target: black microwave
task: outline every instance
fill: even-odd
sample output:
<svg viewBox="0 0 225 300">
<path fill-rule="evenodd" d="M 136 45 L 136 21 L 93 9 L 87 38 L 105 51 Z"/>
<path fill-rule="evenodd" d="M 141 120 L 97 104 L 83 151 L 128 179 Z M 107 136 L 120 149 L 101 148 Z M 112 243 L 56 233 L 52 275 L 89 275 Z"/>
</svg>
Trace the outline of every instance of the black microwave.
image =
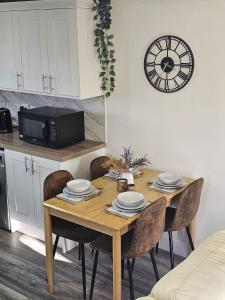
<svg viewBox="0 0 225 300">
<path fill-rule="evenodd" d="M 52 148 L 62 148 L 76 143 L 81 141 L 85 139 L 84 118 L 84 111 L 77 111 L 69 109 L 59 108 L 46 106 L 27 110 L 18 111 L 19 132 L 19 136 L 21 140 L 35 144 Z"/>
</svg>

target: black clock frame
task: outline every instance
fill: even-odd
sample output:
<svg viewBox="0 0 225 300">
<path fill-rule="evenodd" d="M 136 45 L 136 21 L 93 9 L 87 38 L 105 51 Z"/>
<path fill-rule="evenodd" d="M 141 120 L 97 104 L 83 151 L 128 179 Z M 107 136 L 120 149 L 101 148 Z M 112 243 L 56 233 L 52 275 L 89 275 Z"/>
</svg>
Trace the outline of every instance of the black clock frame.
<svg viewBox="0 0 225 300">
<path fill-rule="evenodd" d="M 180 90 L 186 86 L 191 79 L 194 71 L 195 66 L 195 62 L 193 53 L 189 45 L 182 38 L 172 35 L 165 35 L 158 38 L 151 43 L 146 52 L 144 60 L 144 68 L 146 77 L 151 85 L 156 89 L 159 91 L 166 93 L 171 93 L 176 92 Z M 169 40 L 171 41 L 172 39 L 177 41 L 178 43 L 177 47 L 180 44 L 182 44 L 186 50 L 186 51 L 191 58 L 191 65 L 190 69 L 191 69 L 188 74 L 184 74 L 181 70 L 181 66 L 179 72 L 183 73 L 185 76 L 183 80 L 184 80 L 182 84 L 173 89 L 165 88 L 164 89 L 157 87 L 157 82 L 152 82 L 148 75 L 149 73 L 147 64 L 147 59 L 153 46 L 155 45 L 160 49 L 157 55 L 162 52 L 160 51 L 167 50 L 168 48 L 167 41 L 166 44 L 167 48 L 163 49 L 164 48 L 160 48 L 160 44 L 157 44 L 158 41 L 165 40 Z M 173 49 L 169 49 L 177 53 L 176 50 L 177 48 Z M 161 69 L 162 67 L 163 61 L 165 58 L 161 60 Z M 173 60 L 171 59 L 172 66 L 174 64 Z M 168 80 L 162 79 L 166 81 L 167 81 L 167 87 L 168 85 Z M 158 75 L 157 73 L 158 77 L 158 78 L 163 79 Z M 165 72 L 170 71 L 165 69 Z M 171 57 L 167 57 L 168 60 Z"/>
</svg>

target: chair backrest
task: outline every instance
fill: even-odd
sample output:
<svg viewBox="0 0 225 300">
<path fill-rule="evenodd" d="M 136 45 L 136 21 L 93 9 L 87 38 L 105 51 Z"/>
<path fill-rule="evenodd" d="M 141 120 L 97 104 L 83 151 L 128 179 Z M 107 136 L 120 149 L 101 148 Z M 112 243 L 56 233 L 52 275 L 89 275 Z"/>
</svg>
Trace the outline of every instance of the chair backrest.
<svg viewBox="0 0 225 300">
<path fill-rule="evenodd" d="M 197 213 L 199 207 L 201 194 L 204 181 L 204 179 L 203 178 L 199 178 L 187 186 L 184 191 L 177 195 L 172 199 L 176 204 L 176 211 L 172 223 L 168 229 L 168 230 L 175 231 L 180 230 L 185 227 L 189 225 L 195 217 Z"/>
<path fill-rule="evenodd" d="M 109 169 L 105 168 L 102 167 L 102 164 L 110 159 L 108 156 L 102 156 L 95 158 L 90 164 L 90 172 L 91 180 L 93 180 L 103 176 L 107 173 L 108 173 Z"/>
<path fill-rule="evenodd" d="M 160 239 L 161 235 L 164 230 L 165 222 L 166 199 L 162 197 L 148 206 L 142 213 L 139 218 L 136 224 L 131 245 L 127 253 L 128 258 L 137 257 L 149 252 L 158 242 Z"/>
<path fill-rule="evenodd" d="M 45 201 L 54 197 L 62 192 L 68 181 L 73 180 L 73 176 L 70 173 L 70 172 L 64 170 L 60 170 L 55 172 L 54 172 L 47 176 L 47 177 L 44 182 L 44 201 Z"/>
</svg>

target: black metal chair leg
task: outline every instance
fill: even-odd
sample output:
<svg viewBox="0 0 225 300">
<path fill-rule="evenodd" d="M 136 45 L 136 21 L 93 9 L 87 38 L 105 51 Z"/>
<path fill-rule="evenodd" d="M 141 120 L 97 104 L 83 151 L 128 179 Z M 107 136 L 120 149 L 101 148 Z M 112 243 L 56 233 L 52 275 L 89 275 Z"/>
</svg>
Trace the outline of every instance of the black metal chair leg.
<svg viewBox="0 0 225 300">
<path fill-rule="evenodd" d="M 94 255 L 94 249 L 92 249 L 91 254 L 92 255 Z"/>
<path fill-rule="evenodd" d="M 79 242 L 78 249 L 78 258 L 80 262 L 81 259 L 81 244 Z"/>
<path fill-rule="evenodd" d="M 98 259 L 99 255 L 99 251 L 97 250 L 96 249 L 95 256 L 93 267 L 92 276 L 91 283 L 91 287 L 90 291 L 89 300 L 92 300 L 94 288 L 96 275 L 97 269 Z"/>
<path fill-rule="evenodd" d="M 188 227 L 187 225 L 186 230 L 188 237 L 191 249 L 193 252 L 195 250 L 193 242 L 190 231 L 189 226 Z"/>
<path fill-rule="evenodd" d="M 122 272 L 122 276 L 121 276 L 123 280 L 124 278 L 124 259 L 122 259 L 121 266 Z"/>
<path fill-rule="evenodd" d="M 136 260 L 137 259 L 133 258 L 132 261 L 131 269 L 132 273 L 133 273 Z"/>
<path fill-rule="evenodd" d="M 150 254 L 153 267 L 156 279 L 157 283 L 158 282 L 160 278 L 159 275 L 157 266 L 154 255 L 154 250 L 152 250 L 154 249 L 150 250 L 149 254 L 150 252 Z"/>
<path fill-rule="evenodd" d="M 134 293 L 133 282 L 132 273 L 131 264 L 129 259 L 127 259 L 127 266 L 129 277 L 129 282 L 130 296 L 130 300 L 134 300 Z"/>
<path fill-rule="evenodd" d="M 57 235 L 54 243 L 53 250 L 53 258 L 54 260 L 55 256 L 58 244 L 59 240 L 59 236 Z"/>
<path fill-rule="evenodd" d="M 171 269 L 171 271 L 174 267 L 174 260 L 173 245 L 173 240 L 172 231 L 169 231 L 168 233 L 169 237 L 169 241 L 170 253 Z"/>
<path fill-rule="evenodd" d="M 83 290 L 83 298 L 86 299 L 86 274 L 85 259 L 85 251 L 84 244 L 81 244 L 81 252 L 82 268 L 82 274 Z"/>
<path fill-rule="evenodd" d="M 159 245 L 159 242 L 158 242 L 155 247 L 155 252 L 158 256 Z"/>
</svg>

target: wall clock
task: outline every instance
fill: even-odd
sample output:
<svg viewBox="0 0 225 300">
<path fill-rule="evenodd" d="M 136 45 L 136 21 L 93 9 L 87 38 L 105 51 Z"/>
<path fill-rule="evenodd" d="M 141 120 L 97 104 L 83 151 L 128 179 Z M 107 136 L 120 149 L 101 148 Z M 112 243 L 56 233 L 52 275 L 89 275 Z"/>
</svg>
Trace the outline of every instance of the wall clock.
<svg viewBox="0 0 225 300">
<path fill-rule="evenodd" d="M 145 73 L 148 80 L 153 87 L 162 92 L 169 93 L 175 92 L 183 88 L 190 80 L 192 76 L 194 69 L 194 57 L 191 49 L 187 43 L 179 37 L 168 35 L 159 38 L 154 41 L 149 47 L 147 51 L 145 56 L 144 63 Z"/>
</svg>

